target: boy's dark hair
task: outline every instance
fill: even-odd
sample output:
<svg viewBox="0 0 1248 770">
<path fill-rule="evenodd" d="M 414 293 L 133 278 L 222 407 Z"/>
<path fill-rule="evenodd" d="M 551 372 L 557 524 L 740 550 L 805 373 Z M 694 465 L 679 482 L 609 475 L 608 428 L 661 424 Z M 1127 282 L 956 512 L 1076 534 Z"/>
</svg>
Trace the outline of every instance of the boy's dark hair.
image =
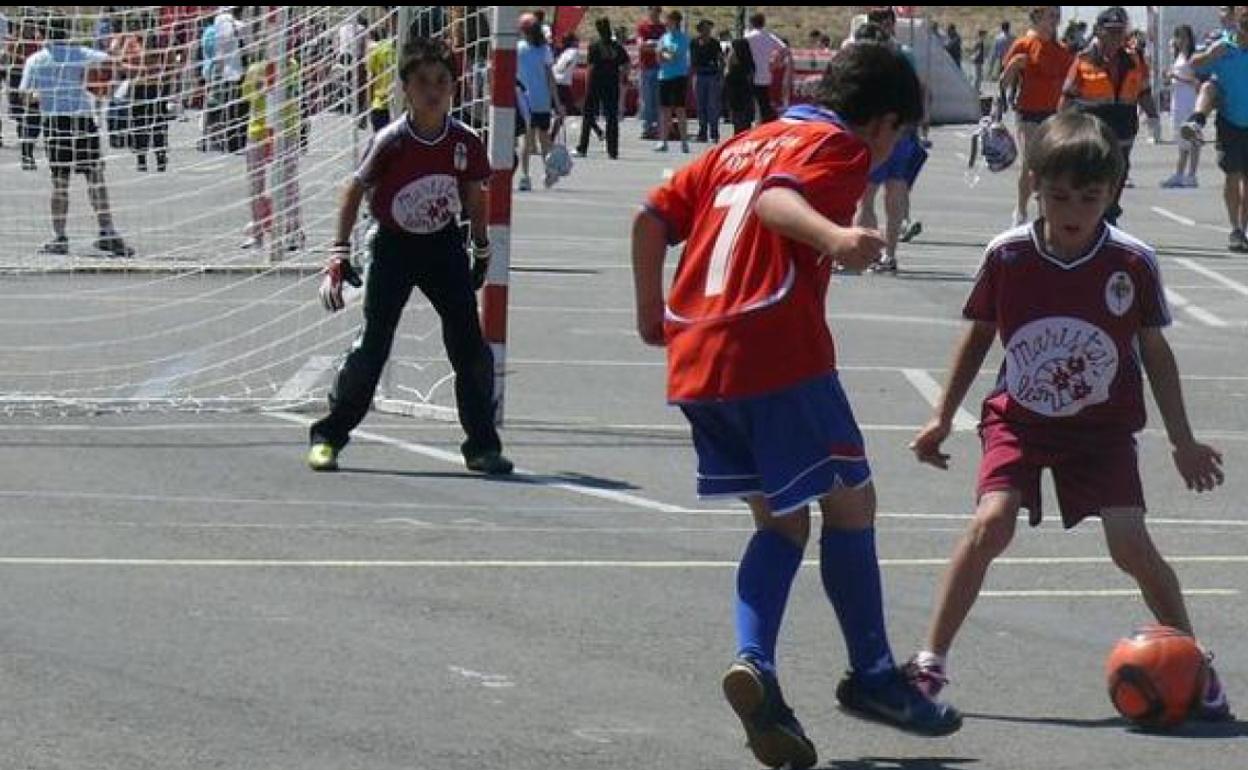
<svg viewBox="0 0 1248 770">
<path fill-rule="evenodd" d="M 1079 189 L 1095 184 L 1117 185 L 1125 171 L 1125 162 L 1116 136 L 1106 123 L 1096 116 L 1071 110 L 1059 113 L 1042 123 L 1028 149 L 1028 169 L 1040 180 L 1067 179 L 1074 188 Z"/>
<path fill-rule="evenodd" d="M 58 14 L 52 15 L 45 21 L 45 38 L 50 41 L 64 41 L 68 39 L 70 26 L 69 21 L 66 17 Z"/>
<path fill-rule="evenodd" d="M 406 84 L 410 76 L 419 68 L 427 64 L 439 64 L 444 66 L 454 79 L 459 75 L 455 57 L 447 44 L 438 38 L 413 38 L 404 48 L 399 72 L 401 81 Z"/>
<path fill-rule="evenodd" d="M 851 125 L 864 125 L 874 118 L 895 114 L 900 125 L 912 125 L 918 123 L 923 113 L 920 84 L 916 74 L 904 56 L 890 46 L 866 42 L 854 44 L 834 57 L 825 72 L 817 88 L 815 99 L 817 103 L 832 110 Z"/>
<path fill-rule="evenodd" d="M 868 22 L 880 25 L 891 22 L 896 23 L 896 13 L 891 5 L 886 7 L 880 7 L 869 10 L 867 16 Z"/>
<path fill-rule="evenodd" d="M 854 43 L 887 43 L 889 40 L 889 36 L 882 26 L 873 22 L 868 22 L 861 25 L 854 30 L 853 39 Z"/>
<path fill-rule="evenodd" d="M 760 12 L 756 12 L 749 17 L 749 24 L 751 28 L 758 29 L 762 29 L 766 24 L 765 14 Z"/>
<path fill-rule="evenodd" d="M 677 24 L 681 24 L 683 21 L 683 14 L 678 10 L 673 10 L 668 12 L 667 17 L 668 20 Z"/>
</svg>

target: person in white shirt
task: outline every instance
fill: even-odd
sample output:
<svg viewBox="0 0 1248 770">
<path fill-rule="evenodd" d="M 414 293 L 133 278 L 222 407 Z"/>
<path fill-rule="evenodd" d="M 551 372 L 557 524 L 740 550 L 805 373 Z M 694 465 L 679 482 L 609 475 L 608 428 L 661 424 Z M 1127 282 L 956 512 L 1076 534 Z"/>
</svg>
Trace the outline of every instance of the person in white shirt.
<svg viewBox="0 0 1248 770">
<path fill-rule="evenodd" d="M 1179 25 L 1174 32 L 1172 40 L 1173 65 L 1166 77 L 1171 86 L 1171 116 L 1177 139 L 1178 151 L 1176 172 L 1160 184 L 1164 188 L 1198 187 L 1197 172 L 1200 155 L 1200 144 L 1183 138 L 1180 133 L 1182 125 L 1190 114 L 1195 110 L 1200 83 L 1190 60 L 1196 49 L 1194 32 L 1190 25 Z"/>
<path fill-rule="evenodd" d="M 347 109 L 361 115 L 367 108 L 367 81 L 366 64 L 367 28 L 363 15 L 350 17 L 342 23 L 337 32 L 337 59 L 342 78 L 341 89 Z"/>
<path fill-rule="evenodd" d="M 759 124 L 776 119 L 776 113 L 771 102 L 770 91 L 772 84 L 772 63 L 782 57 L 787 57 L 788 47 L 785 42 L 765 28 L 766 21 L 764 13 L 754 13 L 749 19 L 750 29 L 743 35 L 749 45 L 754 63 L 754 90 L 759 112 Z"/>
<path fill-rule="evenodd" d="M 560 52 L 553 65 L 552 69 L 560 104 L 564 106 L 564 112 L 557 115 L 551 130 L 551 135 L 556 141 L 568 110 L 575 106 L 575 101 L 572 87 L 575 73 L 580 59 L 580 51 L 579 40 L 575 34 L 569 33 L 563 38 Z"/>
<path fill-rule="evenodd" d="M 244 43 L 242 26 L 238 19 L 241 14 L 243 6 L 221 7 L 213 23 L 215 38 L 214 73 L 216 77 L 217 104 L 222 105 L 224 116 L 221 132 L 225 151 L 233 153 L 242 151 L 246 142 L 246 124 L 241 86 L 245 70 L 243 65 L 242 50 Z"/>
</svg>

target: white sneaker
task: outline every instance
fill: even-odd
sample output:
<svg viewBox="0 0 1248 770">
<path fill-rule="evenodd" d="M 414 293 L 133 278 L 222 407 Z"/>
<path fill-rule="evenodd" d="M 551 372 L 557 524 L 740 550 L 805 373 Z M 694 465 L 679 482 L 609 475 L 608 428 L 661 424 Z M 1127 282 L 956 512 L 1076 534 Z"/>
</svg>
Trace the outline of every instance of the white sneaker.
<svg viewBox="0 0 1248 770">
<path fill-rule="evenodd" d="M 664 153 L 668 152 L 668 143 L 665 141 L 660 141 L 655 144 L 653 150 L 656 152 Z"/>
<path fill-rule="evenodd" d="M 240 244 L 239 248 L 245 250 L 262 248 L 263 244 L 263 240 L 261 237 L 253 236 L 249 236 Z"/>
<path fill-rule="evenodd" d="M 1199 186 L 1197 176 L 1194 174 L 1184 176 L 1182 186 L 1185 188 L 1198 188 Z"/>
<path fill-rule="evenodd" d="M 1182 174 L 1175 173 L 1165 179 L 1160 183 L 1160 187 L 1164 189 L 1174 189 L 1184 187 L 1185 178 Z"/>
<path fill-rule="evenodd" d="M 532 189 L 532 185 L 530 177 L 526 176 L 522 176 L 519 181 L 518 186 L 518 191 L 529 191 Z"/>
</svg>

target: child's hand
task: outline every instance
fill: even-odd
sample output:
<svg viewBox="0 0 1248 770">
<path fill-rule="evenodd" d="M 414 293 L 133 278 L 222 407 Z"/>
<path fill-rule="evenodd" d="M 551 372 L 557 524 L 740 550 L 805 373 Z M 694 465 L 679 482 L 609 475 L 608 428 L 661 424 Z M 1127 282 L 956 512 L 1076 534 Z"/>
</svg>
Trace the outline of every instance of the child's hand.
<svg viewBox="0 0 1248 770">
<path fill-rule="evenodd" d="M 648 345 L 659 347 L 665 346 L 665 335 L 663 323 L 664 319 L 664 310 L 661 306 L 638 306 L 637 327 L 640 338 Z"/>
<path fill-rule="evenodd" d="M 874 229 L 858 227 L 838 228 L 827 253 L 832 259 L 846 269 L 854 271 L 861 271 L 878 261 L 887 243 L 883 235 Z"/>
<path fill-rule="evenodd" d="M 1221 468 L 1222 456 L 1213 448 L 1195 441 L 1191 441 L 1176 446 L 1172 455 L 1176 468 L 1184 480 L 1188 489 L 1199 492 L 1210 491 L 1224 482 L 1224 474 Z"/>
<path fill-rule="evenodd" d="M 928 424 L 921 429 L 909 446 L 921 463 L 928 464 L 943 470 L 947 470 L 950 455 L 940 452 L 941 445 L 951 432 L 951 425 L 947 422 L 943 422 L 938 418 L 933 418 Z"/>
</svg>

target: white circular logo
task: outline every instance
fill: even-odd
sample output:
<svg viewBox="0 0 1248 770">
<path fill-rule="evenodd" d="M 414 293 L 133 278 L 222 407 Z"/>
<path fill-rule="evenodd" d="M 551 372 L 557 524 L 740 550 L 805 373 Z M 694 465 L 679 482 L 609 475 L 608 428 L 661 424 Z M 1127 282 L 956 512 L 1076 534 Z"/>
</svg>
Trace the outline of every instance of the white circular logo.
<svg viewBox="0 0 1248 770">
<path fill-rule="evenodd" d="M 1108 310 L 1116 317 L 1121 317 L 1129 311 L 1134 303 L 1135 293 L 1134 283 L 1128 274 L 1122 271 L 1117 271 L 1110 276 L 1105 288 L 1105 298 Z"/>
<path fill-rule="evenodd" d="M 1006 386 L 1010 395 L 1016 402 L 1033 412 L 1050 417 L 1073 417 L 1085 408 L 1108 401 L 1110 388 L 1118 369 L 1118 352 L 1115 342 L 1102 330 L 1084 320 L 1071 317 L 1047 317 L 1030 322 L 1016 331 L 1006 345 Z"/>
<path fill-rule="evenodd" d="M 395 222 L 406 231 L 417 234 L 430 234 L 439 231 L 457 219 L 461 211 L 461 206 L 456 178 L 448 175 L 430 175 L 412 182 L 402 188 L 394 197 L 390 211 Z"/>
</svg>

